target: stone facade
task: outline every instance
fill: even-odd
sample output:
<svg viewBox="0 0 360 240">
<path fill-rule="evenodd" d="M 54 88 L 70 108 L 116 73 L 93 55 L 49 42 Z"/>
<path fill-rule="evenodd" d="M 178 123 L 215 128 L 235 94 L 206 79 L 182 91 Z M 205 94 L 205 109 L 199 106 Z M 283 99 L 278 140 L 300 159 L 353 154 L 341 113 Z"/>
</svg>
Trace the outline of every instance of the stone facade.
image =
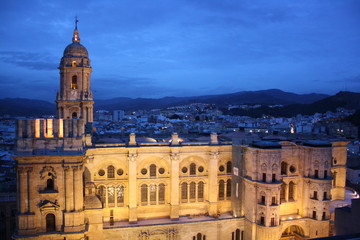
<svg viewBox="0 0 360 240">
<path fill-rule="evenodd" d="M 346 143 L 312 141 L 295 144 L 291 142 L 260 142 L 246 146 L 228 142 L 219 142 L 216 133 L 211 134 L 208 142 L 180 142 L 178 135 L 174 133 L 170 142 L 137 142 L 135 134 L 130 134 L 128 143 L 99 144 L 92 141 L 91 135 L 85 132 L 84 124 L 92 121 L 92 98 L 89 94 L 86 101 L 82 97 L 85 90 L 90 93 L 90 70 L 84 48 L 72 46 L 70 50 L 65 50 L 60 69 L 61 89 L 57 99 L 59 119 L 39 119 L 19 120 L 17 124 L 16 154 L 18 181 L 18 224 L 14 239 L 67 239 L 186 240 L 219 240 L 304 239 L 329 235 L 329 203 L 331 198 L 344 199 Z M 74 73 L 89 74 L 85 78 L 76 75 L 83 83 L 78 82 L 78 97 L 69 100 L 69 86 L 75 82 L 69 82 Z M 63 63 L 74 59 L 78 50 L 83 58 L 70 67 Z M 75 28 L 73 43 L 77 43 L 78 32 Z M 72 56 L 64 54 L 73 51 Z"/>
</svg>

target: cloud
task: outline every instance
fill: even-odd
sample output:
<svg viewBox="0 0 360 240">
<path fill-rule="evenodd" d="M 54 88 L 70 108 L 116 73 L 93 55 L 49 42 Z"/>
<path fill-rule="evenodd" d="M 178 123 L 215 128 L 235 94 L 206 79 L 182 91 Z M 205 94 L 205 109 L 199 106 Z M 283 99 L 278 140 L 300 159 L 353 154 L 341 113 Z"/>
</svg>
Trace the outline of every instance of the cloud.
<svg viewBox="0 0 360 240">
<path fill-rule="evenodd" d="M 54 57 L 48 56 L 45 54 L 27 52 L 15 51 L 0 51 L 0 60 L 4 62 L 4 63 L 13 64 L 17 66 L 29 69 L 38 70 L 55 70 L 57 66 L 56 62 Z"/>
</svg>

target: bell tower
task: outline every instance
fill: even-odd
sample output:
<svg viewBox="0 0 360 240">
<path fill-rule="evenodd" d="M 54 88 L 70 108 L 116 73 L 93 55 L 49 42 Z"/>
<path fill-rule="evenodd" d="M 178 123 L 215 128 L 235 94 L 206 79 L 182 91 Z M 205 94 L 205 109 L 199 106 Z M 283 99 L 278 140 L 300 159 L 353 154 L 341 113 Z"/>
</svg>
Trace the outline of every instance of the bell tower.
<svg viewBox="0 0 360 240">
<path fill-rule="evenodd" d="M 75 28 L 73 34 L 72 43 L 65 48 L 60 64 L 58 68 L 60 71 L 60 89 L 57 95 L 56 101 L 58 118 L 70 119 L 75 118 L 83 119 L 85 123 L 93 122 L 93 105 L 94 103 L 92 93 L 90 89 L 90 81 L 92 69 L 90 65 L 90 61 L 87 50 L 84 46 L 80 44 L 80 38 L 77 26 L 78 21 L 76 17 L 75 22 Z"/>
</svg>

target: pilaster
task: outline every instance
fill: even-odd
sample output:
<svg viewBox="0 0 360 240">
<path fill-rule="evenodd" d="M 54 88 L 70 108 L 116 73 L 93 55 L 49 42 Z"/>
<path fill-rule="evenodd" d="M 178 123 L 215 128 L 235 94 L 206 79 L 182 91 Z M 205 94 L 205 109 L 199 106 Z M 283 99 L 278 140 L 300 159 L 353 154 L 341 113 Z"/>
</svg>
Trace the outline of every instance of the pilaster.
<svg viewBox="0 0 360 240">
<path fill-rule="evenodd" d="M 136 172 L 137 168 L 137 154 L 135 149 L 130 149 L 128 157 L 129 171 L 129 222 L 134 223 L 138 222 L 137 221 L 137 176 Z"/>
</svg>

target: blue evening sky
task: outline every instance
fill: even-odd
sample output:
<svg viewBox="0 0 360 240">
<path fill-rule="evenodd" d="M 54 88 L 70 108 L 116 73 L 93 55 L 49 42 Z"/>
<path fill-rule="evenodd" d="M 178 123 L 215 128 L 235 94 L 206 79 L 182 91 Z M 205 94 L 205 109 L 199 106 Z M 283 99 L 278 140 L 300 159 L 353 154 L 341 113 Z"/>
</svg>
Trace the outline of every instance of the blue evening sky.
<svg viewBox="0 0 360 240">
<path fill-rule="evenodd" d="M 57 68 L 65 47 L 71 42 L 75 15 L 79 18 L 78 28 L 80 32 L 81 43 L 88 49 L 93 69 L 92 84 L 95 100 L 116 97 L 141 97 L 190 96 L 250 91 L 276 88 L 286 91 L 298 93 L 319 93 L 334 94 L 343 90 L 360 92 L 360 0 L 112 0 L 62 1 L 42 0 L 12 0 L 2 2 L 0 12 L 0 98 L 11 97 L 35 98 L 53 101 L 59 86 L 59 73 Z"/>
</svg>

